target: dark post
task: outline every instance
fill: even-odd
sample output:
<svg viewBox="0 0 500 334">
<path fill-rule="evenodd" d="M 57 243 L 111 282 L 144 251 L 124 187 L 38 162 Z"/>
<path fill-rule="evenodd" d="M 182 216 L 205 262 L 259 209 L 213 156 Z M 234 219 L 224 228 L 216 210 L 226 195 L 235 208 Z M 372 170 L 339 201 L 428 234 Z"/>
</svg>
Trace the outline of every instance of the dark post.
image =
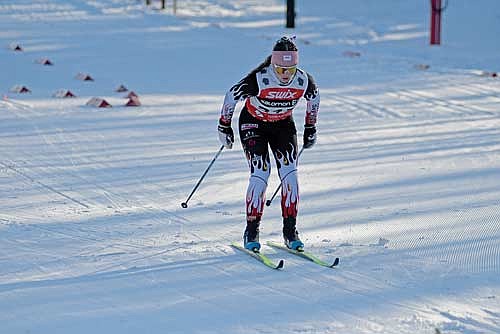
<svg viewBox="0 0 500 334">
<path fill-rule="evenodd" d="M 149 5 L 151 4 L 151 0 L 146 0 L 146 5 L 150 6 Z"/>
<path fill-rule="evenodd" d="M 295 9 L 295 0 L 287 0 L 286 22 L 286 28 L 295 28 L 295 14 L 296 16 Z"/>
<path fill-rule="evenodd" d="M 431 0 L 431 23 L 430 40 L 430 44 L 433 45 L 437 45 L 441 44 L 441 19 L 442 5 L 441 0 Z"/>
<path fill-rule="evenodd" d="M 165 9 L 165 0 L 162 0 L 162 7 L 160 8 Z"/>
</svg>

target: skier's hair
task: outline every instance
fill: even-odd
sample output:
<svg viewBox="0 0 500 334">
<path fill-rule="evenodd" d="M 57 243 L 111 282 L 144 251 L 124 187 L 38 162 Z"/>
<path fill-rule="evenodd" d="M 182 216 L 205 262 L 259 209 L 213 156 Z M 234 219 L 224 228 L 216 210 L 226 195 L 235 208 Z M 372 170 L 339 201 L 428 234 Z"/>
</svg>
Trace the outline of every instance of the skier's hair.
<svg viewBox="0 0 500 334">
<path fill-rule="evenodd" d="M 259 71 L 268 66 L 271 64 L 271 55 L 270 55 L 255 69 L 258 71 Z"/>
<path fill-rule="evenodd" d="M 273 48 L 273 51 L 298 51 L 298 49 L 295 43 L 295 37 L 292 37 L 282 36 L 276 43 Z"/>
<path fill-rule="evenodd" d="M 271 64 L 271 55 L 269 55 L 269 56 L 265 58 L 263 62 L 260 64 L 254 69 L 249 73 L 248 74 L 247 76 L 251 76 L 254 75 L 259 72 L 263 69 L 267 67 Z"/>
</svg>

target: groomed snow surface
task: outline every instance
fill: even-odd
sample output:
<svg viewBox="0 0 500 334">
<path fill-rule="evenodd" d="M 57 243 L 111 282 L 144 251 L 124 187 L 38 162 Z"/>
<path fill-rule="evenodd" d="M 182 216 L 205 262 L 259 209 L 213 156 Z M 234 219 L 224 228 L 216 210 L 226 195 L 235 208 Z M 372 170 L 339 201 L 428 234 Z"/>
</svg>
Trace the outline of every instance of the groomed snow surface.
<svg viewBox="0 0 500 334">
<path fill-rule="evenodd" d="M 500 334 L 500 80 L 495 72 L 500 71 L 500 3 L 496 0 L 451 0 L 443 13 L 442 46 L 429 46 L 430 2 L 418 0 L 314 0 L 297 0 L 297 29 L 284 29 L 285 0 L 177 0 L 177 15 L 173 15 L 171 0 L 163 12 L 157 0 L 148 7 L 139 0 L 4 0 L 0 2 L 0 274 L 0 330 L 1 334 L 48 333 L 385 333 L 437 333 Z M 228 245 L 241 239 L 245 221 L 244 199 L 249 172 L 238 138 L 233 150 L 224 150 L 185 210 L 180 207 L 219 148 L 216 125 L 225 90 L 263 60 L 282 34 L 296 35 L 301 54 L 301 66 L 314 75 L 322 93 L 317 145 L 302 154 L 299 169 L 301 192 L 299 230 L 307 248 L 325 260 L 341 257 L 338 269 L 325 268 L 263 245 L 263 251 L 275 261 L 285 259 L 283 271 L 272 270 Z M 279 195 L 264 214 L 260 241 L 281 241 L 281 216 Z M 121 84 L 137 93 L 141 106 L 125 107 L 127 92 L 114 92 Z M 303 101 L 294 112 L 301 139 L 305 106 Z M 113 107 L 99 108 L 86 103 L 93 98 L 105 99 Z M 279 181 L 274 167 L 267 193 L 270 198 Z M 77 97 L 63 98 L 68 90 Z M 88 74 L 94 81 L 82 80 Z"/>
</svg>

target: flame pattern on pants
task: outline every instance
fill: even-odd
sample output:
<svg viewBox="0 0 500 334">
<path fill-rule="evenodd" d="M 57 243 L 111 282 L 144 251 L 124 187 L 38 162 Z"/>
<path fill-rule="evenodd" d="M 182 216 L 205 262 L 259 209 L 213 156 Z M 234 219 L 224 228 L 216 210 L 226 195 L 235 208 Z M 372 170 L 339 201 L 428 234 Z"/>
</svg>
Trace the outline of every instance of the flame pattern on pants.
<svg viewBox="0 0 500 334">
<path fill-rule="evenodd" d="M 269 146 L 271 147 L 282 184 L 282 199 L 281 204 L 283 217 L 297 217 L 299 194 L 297 171 L 297 142 L 295 125 L 292 118 L 275 122 L 265 122 L 257 120 L 247 112 L 244 107 L 240 116 L 239 129 L 240 137 L 250 170 L 250 176 L 246 196 L 246 209 L 247 221 L 260 220 L 263 213 L 268 181 L 271 171 L 269 152 Z"/>
<path fill-rule="evenodd" d="M 265 200 L 265 195 L 267 187 L 267 183 L 270 173 L 270 165 L 269 156 L 266 157 L 255 155 L 246 156 L 250 165 L 251 173 L 246 196 L 246 212 L 248 221 L 260 219 L 263 212 Z"/>
<path fill-rule="evenodd" d="M 297 155 L 296 148 L 291 144 L 291 150 L 283 153 L 279 151 L 274 152 L 275 157 L 278 167 L 279 174 L 282 184 L 281 199 L 282 215 L 284 218 L 297 216 L 299 197 L 299 192 L 297 172 Z"/>
</svg>

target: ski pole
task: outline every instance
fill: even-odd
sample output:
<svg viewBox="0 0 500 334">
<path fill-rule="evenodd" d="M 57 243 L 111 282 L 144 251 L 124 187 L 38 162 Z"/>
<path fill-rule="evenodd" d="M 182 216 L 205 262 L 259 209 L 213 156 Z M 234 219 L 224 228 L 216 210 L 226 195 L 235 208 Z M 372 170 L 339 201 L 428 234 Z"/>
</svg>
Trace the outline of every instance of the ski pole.
<svg viewBox="0 0 500 334">
<path fill-rule="evenodd" d="M 187 204 L 190 199 L 197 189 L 214 163 L 223 150 L 224 149 L 224 145 L 222 145 L 214 157 L 197 183 L 188 197 L 186 201 L 181 203 L 181 207 L 183 208 L 187 208 L 188 206 Z"/>
<path fill-rule="evenodd" d="M 281 181 L 279 185 L 276 189 L 274 193 L 270 199 L 266 201 L 266 206 L 270 206 L 275 197 L 280 189 L 281 189 L 282 185 Z M 297 160 L 299 158 L 302 153 L 304 149 L 304 147 L 302 147 L 298 154 Z"/>
</svg>

